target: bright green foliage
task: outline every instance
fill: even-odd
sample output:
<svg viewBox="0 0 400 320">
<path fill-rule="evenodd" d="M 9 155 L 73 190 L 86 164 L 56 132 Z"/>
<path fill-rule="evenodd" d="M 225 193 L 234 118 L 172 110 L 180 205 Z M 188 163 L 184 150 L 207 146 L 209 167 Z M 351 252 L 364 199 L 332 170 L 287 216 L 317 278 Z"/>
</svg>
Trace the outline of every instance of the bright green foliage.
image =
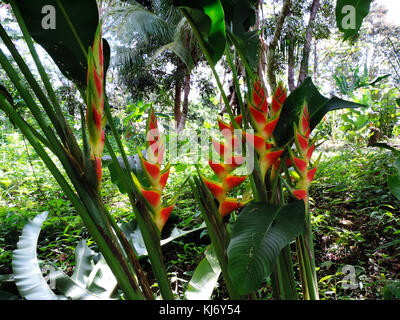
<svg viewBox="0 0 400 320">
<path fill-rule="evenodd" d="M 183 0 L 175 0 L 174 2 L 175 6 L 182 8 L 191 21 L 190 22 L 200 33 L 201 39 L 210 54 L 211 59 L 214 64 L 216 64 L 222 56 L 225 49 L 226 37 L 224 17 L 224 11 L 219 0 L 201 0 L 197 1 Z"/>
<path fill-rule="evenodd" d="M 233 229 L 232 236 L 228 249 L 228 270 L 236 288 L 242 295 L 250 293 L 256 290 L 265 278 L 269 276 L 273 270 L 277 258 L 281 250 L 303 231 L 305 216 L 305 209 L 303 201 L 297 201 L 289 204 L 280 206 L 263 203 L 251 203 L 242 211 Z"/>
<path fill-rule="evenodd" d="M 93 45 L 94 35 L 99 22 L 97 4 L 95 0 L 39 0 L 35 1 L 25 0 L 17 0 L 16 3 L 31 35 L 33 39 L 45 49 L 53 59 L 65 77 L 75 82 L 79 87 L 83 88 L 86 86 L 87 60 L 85 55 L 89 47 Z M 42 8 L 47 5 L 52 5 L 56 10 L 55 17 L 56 29 L 43 29 L 42 22 L 46 14 L 42 13 Z M 107 71 L 109 65 L 110 53 L 110 47 L 104 39 L 104 70 Z M 78 42 L 59 6 L 58 1 L 62 5 L 77 33 L 81 43 Z"/>
<path fill-rule="evenodd" d="M 298 123 L 304 102 L 307 103 L 309 110 L 311 132 L 315 127 L 321 121 L 326 113 L 330 111 L 345 108 L 354 108 L 365 107 L 364 105 L 348 101 L 343 100 L 337 97 L 333 97 L 329 99 L 321 95 L 313 83 L 311 78 L 309 76 L 296 90 L 292 92 L 288 98 L 286 99 L 282 108 L 280 119 L 274 132 L 274 136 L 275 140 L 280 147 L 284 145 L 293 139 L 293 124 Z"/>
</svg>

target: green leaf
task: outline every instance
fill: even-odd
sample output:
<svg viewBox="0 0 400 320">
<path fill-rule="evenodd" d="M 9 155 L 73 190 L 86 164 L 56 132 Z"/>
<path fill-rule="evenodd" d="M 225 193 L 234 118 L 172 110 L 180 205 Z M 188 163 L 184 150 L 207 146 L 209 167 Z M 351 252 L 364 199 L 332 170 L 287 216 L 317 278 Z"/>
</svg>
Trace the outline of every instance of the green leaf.
<svg viewBox="0 0 400 320">
<path fill-rule="evenodd" d="M 109 267 L 105 259 L 101 256 L 100 260 L 96 264 L 91 272 L 86 285 L 87 290 L 97 295 L 102 299 L 107 299 L 111 298 L 117 286 L 117 281 L 112 271 Z"/>
<path fill-rule="evenodd" d="M 229 32 L 229 37 L 232 42 L 240 53 L 242 58 L 244 58 L 249 66 L 250 66 L 252 70 L 256 70 L 258 64 L 260 47 L 260 43 L 258 33 L 258 31 L 250 31 L 240 34 L 234 34 Z"/>
<path fill-rule="evenodd" d="M 93 261 L 93 257 L 96 253 L 88 247 L 86 243 L 86 240 L 82 239 L 78 244 L 75 249 L 75 266 L 74 271 L 70 279 L 72 279 L 83 286 L 85 286 L 87 282 L 91 272 L 94 266 Z"/>
<path fill-rule="evenodd" d="M 221 271 L 216 254 L 212 245 L 206 251 L 205 257 L 201 261 L 197 267 L 188 285 L 186 293 L 186 299 L 191 300 L 209 300 L 216 285 Z"/>
<path fill-rule="evenodd" d="M 386 285 L 383 289 L 383 296 L 384 300 L 395 300 L 395 299 L 399 300 L 400 298 L 400 282 L 396 281 L 393 281 L 393 282 Z"/>
<path fill-rule="evenodd" d="M 272 272 L 279 254 L 281 250 L 303 231 L 305 218 L 305 207 L 303 201 L 298 201 L 282 206 L 274 205 L 263 203 L 251 203 L 240 214 L 234 226 L 230 243 L 228 249 L 228 271 L 237 290 L 242 295 L 256 291 L 259 286 Z"/>
<path fill-rule="evenodd" d="M 76 83 L 80 88 L 86 88 L 87 64 L 87 60 L 85 54 L 89 47 L 93 46 L 94 36 L 99 22 L 98 9 L 96 0 L 60 0 L 81 41 L 83 47 L 82 49 L 75 37 L 56 0 L 15 0 L 32 38 L 45 49 L 57 65 L 64 76 Z M 42 12 L 43 7 L 51 5 L 55 10 L 55 28 L 43 29 L 42 22 L 49 22 L 51 10 Z M 106 40 L 103 39 L 104 69 L 106 74 L 109 65 L 110 55 L 110 48 Z"/>
<path fill-rule="evenodd" d="M 120 166 L 124 172 L 128 175 L 131 170 L 135 175 L 140 178 L 142 183 L 145 185 L 146 181 L 141 165 L 139 157 L 136 153 L 134 156 L 128 156 L 129 169 L 128 171 L 126 167 L 122 157 L 117 158 Z M 120 192 L 124 194 L 127 192 L 124 187 L 122 179 L 118 173 L 116 165 L 112 160 L 111 156 L 102 156 L 102 162 L 103 166 L 107 166 L 110 172 L 111 179 L 112 183 L 118 187 Z M 144 149 L 143 155 L 145 156 Z"/>
<path fill-rule="evenodd" d="M 250 27 L 254 26 L 256 21 L 256 17 L 255 13 L 258 2 L 258 0 L 220 0 L 224 10 L 226 24 L 236 36 L 245 33 L 249 31 Z"/>
<path fill-rule="evenodd" d="M 224 15 L 224 11 L 219 0 L 199 0 L 195 1 L 187 0 L 174 0 L 174 5 L 181 8 L 188 17 L 193 28 L 197 30 L 214 65 L 220 60 L 224 52 L 226 43 L 226 39 Z"/>
<path fill-rule="evenodd" d="M 294 127 L 293 125 L 298 123 L 302 107 L 305 101 L 308 105 L 311 130 L 313 130 L 323 118 L 326 113 L 333 110 L 345 108 L 352 108 L 367 107 L 364 105 L 344 100 L 343 100 L 335 96 L 329 99 L 321 95 L 313 83 L 310 77 L 307 77 L 301 85 L 288 96 L 283 105 L 280 117 L 276 128 L 274 132 L 274 136 L 278 146 L 282 146 L 293 139 L 294 131 Z"/>
<path fill-rule="evenodd" d="M 337 0 L 335 14 L 336 12 L 336 22 L 339 30 L 344 33 L 344 41 L 354 36 L 359 30 L 362 24 L 363 20 L 368 14 L 370 9 L 370 5 L 373 0 Z"/>
<path fill-rule="evenodd" d="M 397 171 L 396 173 L 387 177 L 387 182 L 390 190 L 393 195 L 400 201 L 400 158 L 399 158 L 395 160 L 394 165 Z"/>
<path fill-rule="evenodd" d="M 400 98 L 397 98 L 396 101 L 397 106 L 400 107 Z"/>
<path fill-rule="evenodd" d="M 143 238 L 141 231 L 137 224 L 136 220 L 131 220 L 133 221 L 121 223 L 120 228 L 126 236 L 133 247 L 135 253 L 139 258 L 148 255 L 148 254 Z M 172 231 L 169 237 L 161 240 L 161 246 L 162 246 L 172 241 L 191 233 L 206 228 L 205 222 L 198 227 L 188 230 L 182 230 L 176 227 Z"/>
</svg>

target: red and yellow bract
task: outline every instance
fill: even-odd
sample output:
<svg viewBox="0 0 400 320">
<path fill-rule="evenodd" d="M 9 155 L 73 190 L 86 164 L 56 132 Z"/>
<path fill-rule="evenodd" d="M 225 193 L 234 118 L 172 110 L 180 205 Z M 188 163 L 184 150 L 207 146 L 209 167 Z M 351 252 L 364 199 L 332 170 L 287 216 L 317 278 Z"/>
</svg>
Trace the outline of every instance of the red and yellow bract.
<svg viewBox="0 0 400 320">
<path fill-rule="evenodd" d="M 87 103 L 86 122 L 88 130 L 90 153 L 90 157 L 94 164 L 98 188 L 100 186 L 102 174 L 101 156 L 104 148 L 105 130 L 106 118 L 104 114 L 104 79 L 103 56 L 103 45 L 101 23 L 97 29 L 94 40 L 93 46 L 88 51 L 87 93 Z"/>
</svg>

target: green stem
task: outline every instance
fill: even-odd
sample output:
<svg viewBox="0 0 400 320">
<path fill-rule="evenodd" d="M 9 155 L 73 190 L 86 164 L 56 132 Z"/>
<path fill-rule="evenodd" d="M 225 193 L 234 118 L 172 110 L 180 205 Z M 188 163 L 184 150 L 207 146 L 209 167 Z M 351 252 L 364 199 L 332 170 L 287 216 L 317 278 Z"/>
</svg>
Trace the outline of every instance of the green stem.
<svg viewBox="0 0 400 320">
<path fill-rule="evenodd" d="M 233 62 L 232 55 L 229 46 L 227 45 L 225 50 L 225 54 L 227 59 L 227 62 L 231 69 L 235 86 L 235 89 L 237 96 L 241 112 L 243 119 L 244 129 L 247 129 L 248 127 L 247 112 L 246 114 L 245 109 L 241 93 L 240 86 L 238 79 L 237 71 L 235 66 Z"/>
<path fill-rule="evenodd" d="M 211 201 L 207 194 L 208 189 L 206 190 L 202 183 L 201 179 L 197 180 L 195 176 L 194 179 L 195 185 L 190 179 L 189 181 L 191 188 L 196 191 L 194 193 L 195 197 L 203 215 L 213 247 L 214 247 L 227 290 L 231 299 L 240 299 L 240 295 L 237 293 L 233 283 L 228 272 L 227 253 L 227 244 L 221 231 L 226 230 L 222 222 L 218 223 L 218 219 L 216 219 L 218 212 L 213 212 L 216 210 L 211 205 L 214 201 L 211 197 Z M 202 203 L 204 199 L 205 203 Z"/>
<path fill-rule="evenodd" d="M 115 275 L 119 284 L 126 295 L 128 299 L 140 299 L 141 295 L 132 288 L 130 281 L 119 261 L 114 256 L 114 252 L 110 248 L 106 242 L 98 227 L 92 219 L 87 209 L 76 195 L 57 167 L 37 140 L 35 136 L 25 124 L 23 119 L 1 94 L 0 96 L 0 104 L 5 112 L 21 131 L 22 133 L 27 139 L 44 163 L 67 196 L 79 214 L 98 245 L 108 264 Z"/>
<path fill-rule="evenodd" d="M 151 219 L 147 209 L 143 202 L 138 191 L 134 188 L 131 176 L 126 174 L 121 167 L 112 148 L 107 139 L 106 140 L 106 146 L 112 158 L 125 189 L 127 190 L 129 199 L 143 237 L 152 267 L 153 271 L 158 283 L 162 297 L 167 300 L 173 300 L 174 296 L 170 284 L 165 268 L 160 243 L 160 235 Z M 109 111 L 107 116 L 111 128 L 118 145 L 119 145 L 121 154 L 125 154 L 126 162 L 127 163 L 126 168 L 129 168 L 129 164 L 121 142 L 118 135 L 110 112 L 108 106 L 104 109 Z"/>
<path fill-rule="evenodd" d="M 301 271 L 301 279 L 303 288 L 304 298 L 308 300 L 319 300 L 318 285 L 315 267 L 315 259 L 314 254 L 312 237 L 311 220 L 309 209 L 309 204 L 307 200 L 306 205 L 305 215 L 306 213 L 305 229 L 302 235 L 300 235 L 296 241 L 297 252 L 301 254 L 301 261 L 299 258 L 299 263 Z"/>
</svg>

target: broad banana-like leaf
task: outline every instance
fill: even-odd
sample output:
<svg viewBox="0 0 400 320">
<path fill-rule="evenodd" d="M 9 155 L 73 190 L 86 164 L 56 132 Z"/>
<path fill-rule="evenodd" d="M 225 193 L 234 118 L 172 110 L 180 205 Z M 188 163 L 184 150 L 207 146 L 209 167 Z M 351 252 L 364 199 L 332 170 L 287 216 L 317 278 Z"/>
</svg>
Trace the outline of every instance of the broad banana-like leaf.
<svg viewBox="0 0 400 320">
<path fill-rule="evenodd" d="M 187 300 L 209 300 L 216 285 L 218 281 L 221 271 L 218 260 L 212 245 L 210 245 L 205 254 L 205 257 L 201 261 L 197 267 L 188 285 L 185 295 Z"/>
<path fill-rule="evenodd" d="M 87 282 L 91 272 L 94 266 L 93 259 L 95 252 L 88 247 L 85 240 L 82 239 L 78 244 L 75 249 L 75 261 L 76 259 L 73 275 L 72 273 L 71 279 L 83 286 L 85 286 Z"/>
<path fill-rule="evenodd" d="M 302 109 L 305 102 L 308 106 L 310 121 L 310 127 L 311 131 L 317 126 L 327 112 L 339 109 L 348 108 L 353 108 L 368 107 L 361 104 L 343 100 L 335 96 L 329 99 L 321 95 L 320 93 L 313 83 L 310 77 L 307 77 L 302 84 L 287 97 L 283 105 L 278 123 L 273 134 L 276 142 L 278 146 L 283 146 L 288 142 L 292 140 L 294 136 L 294 124 L 298 123 Z"/>
<path fill-rule="evenodd" d="M 137 224 L 135 220 L 130 221 L 132 222 L 127 223 L 123 223 L 119 226 L 130 242 L 134 249 L 136 255 L 140 258 L 148 255 L 147 251 L 140 229 Z M 189 230 L 182 230 L 176 227 L 172 231 L 169 237 L 161 240 L 161 246 L 162 246 L 172 241 L 191 233 L 205 228 L 207 226 L 203 222 L 199 227 Z"/>
<path fill-rule="evenodd" d="M 224 53 L 226 42 L 226 37 L 224 15 L 224 10 L 219 0 L 199 0 L 195 1 L 187 0 L 174 0 L 174 5 L 184 10 L 184 12 L 187 16 L 191 25 L 197 32 L 201 38 L 201 40 L 204 44 L 205 48 L 211 59 L 214 65 L 218 62 Z"/>
<path fill-rule="evenodd" d="M 28 222 L 24 227 L 16 249 L 13 253 L 12 262 L 15 283 L 21 296 L 29 300 L 56 300 L 65 298 L 55 294 L 47 283 L 42 274 L 37 257 L 36 250 L 37 243 L 42 224 L 47 219 L 48 212 L 44 212 L 36 216 L 33 220 Z"/>
<path fill-rule="evenodd" d="M 83 48 L 79 44 L 56 0 L 15 0 L 30 34 L 34 40 L 44 48 L 52 58 L 57 65 L 64 76 L 76 83 L 80 88 L 86 88 L 87 64 L 87 60 L 85 54 L 90 46 L 92 46 L 97 27 L 99 23 L 98 9 L 96 0 L 59 0 L 70 20 L 77 34 L 81 41 Z M 109 65 L 110 55 L 110 48 L 106 40 L 103 40 L 104 50 L 104 72 L 106 72 Z"/>
<path fill-rule="evenodd" d="M 103 257 L 96 263 L 96 264 L 89 277 L 88 281 L 86 285 L 87 290 L 97 295 L 102 299 L 110 299 L 116 289 L 117 285 L 117 281 L 114 275 Z"/>
<path fill-rule="evenodd" d="M 96 253 L 88 247 L 85 240 L 81 240 L 75 249 L 76 263 L 73 274 L 70 278 L 58 268 L 54 276 L 57 289 L 61 292 L 68 298 L 74 300 L 91 300 L 110 299 L 117 286 L 117 281 L 115 277 L 105 261 L 104 257 L 100 256 L 99 260 L 95 263 L 95 259 Z"/>
<path fill-rule="evenodd" d="M 148 185 L 145 175 L 144 175 L 140 161 L 139 155 L 135 154 L 134 156 L 128 156 L 129 169 L 127 169 L 123 160 L 121 156 L 117 158 L 120 166 L 129 176 L 131 170 L 136 176 L 140 178 L 142 183 L 147 187 Z M 120 192 L 124 194 L 128 192 L 125 189 L 121 177 L 120 177 L 116 168 L 116 164 L 112 160 L 110 156 L 102 156 L 102 162 L 103 166 L 107 166 L 110 172 L 111 180 L 118 188 Z M 146 156 L 146 150 L 142 150 L 142 155 Z"/>
<path fill-rule="evenodd" d="M 117 286 L 117 282 L 110 269 L 102 257 L 94 265 L 95 252 L 88 247 L 85 240 L 81 240 L 76 249 L 76 264 L 73 275 L 69 277 L 61 270 L 55 266 L 51 266 L 50 271 L 50 282 L 54 281 L 56 288 L 64 295 L 56 295 L 47 283 L 42 274 L 36 254 L 37 242 L 41 227 L 46 218 L 48 213 L 44 212 L 36 217 L 25 225 L 17 248 L 14 252 L 12 262 L 14 274 L 14 280 L 21 296 L 29 300 L 58 300 L 62 299 L 83 300 L 90 300 L 109 299 Z"/>
<path fill-rule="evenodd" d="M 297 201 L 289 204 L 280 206 L 263 203 L 251 203 L 240 214 L 233 228 L 231 239 L 228 248 L 228 271 L 232 280 L 239 294 L 243 295 L 248 294 L 257 290 L 262 281 L 271 274 L 275 265 L 278 256 L 281 250 L 293 240 L 303 231 L 305 219 L 305 206 L 303 201 Z"/>
<path fill-rule="evenodd" d="M 370 7 L 372 0 L 337 0 L 335 14 L 336 12 L 336 22 L 339 30 L 344 33 L 344 41 L 354 36 L 359 30 L 362 24 L 363 20 L 369 13 Z"/>
</svg>

